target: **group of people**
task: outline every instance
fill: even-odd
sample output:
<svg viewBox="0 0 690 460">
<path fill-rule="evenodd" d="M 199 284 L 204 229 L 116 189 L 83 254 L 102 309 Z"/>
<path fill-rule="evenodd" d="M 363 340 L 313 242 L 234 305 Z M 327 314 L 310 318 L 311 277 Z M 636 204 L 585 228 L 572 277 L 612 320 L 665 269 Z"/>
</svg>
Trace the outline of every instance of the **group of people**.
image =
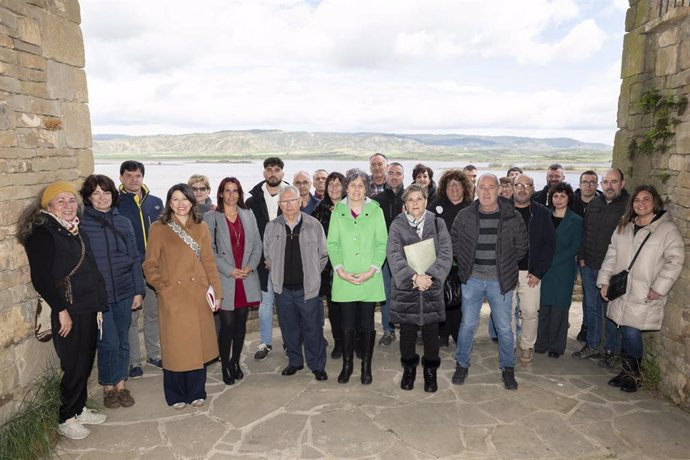
<svg viewBox="0 0 690 460">
<path fill-rule="evenodd" d="M 620 358 L 622 370 L 608 383 L 630 393 L 638 388 L 643 350 L 641 331 L 660 329 L 667 295 L 680 274 L 684 259 L 683 239 L 654 187 L 641 184 L 629 197 L 621 170 L 612 167 L 600 179 L 595 171 L 583 172 L 577 190 L 567 183 L 561 165 L 550 165 L 543 190 L 535 190 L 534 179 L 515 166 L 503 178 L 489 173 L 478 176 L 476 166 L 444 170 L 436 184 L 433 169 L 418 163 L 406 188 L 404 166 L 378 153 L 371 156 L 369 170 L 297 172 L 291 184 L 284 180 L 284 162 L 277 156 L 263 161 L 263 179 L 246 194 L 238 178 L 226 177 L 218 184 L 214 205 L 209 178 L 199 174 L 169 189 L 164 203 L 144 186 L 145 166 L 137 161 L 125 161 L 120 168 L 120 188 L 105 175 L 89 175 L 78 192 L 68 181 L 46 186 L 19 218 L 18 238 L 26 249 L 34 288 L 50 306 L 54 344 L 64 373 L 61 384 L 60 434 L 77 440 L 90 434 L 85 424 L 103 423 L 106 416 L 86 408 L 86 386 L 96 351 L 105 407 L 129 407 L 136 403 L 125 382 L 142 376 L 138 323 L 142 310 L 147 363 L 163 368 L 165 400 L 173 409 L 205 405 L 206 366 L 219 359 L 224 383 L 230 386 L 245 376 L 240 366 L 249 309 L 258 306 L 260 343 L 253 358 L 263 360 L 272 352 L 273 310 L 275 305 L 288 365 L 280 373 L 290 377 L 307 366 L 318 381 L 326 380 L 327 341 L 324 335 L 324 301 L 332 331 L 331 359 L 343 359 L 337 382 L 347 384 L 354 372 L 354 357 L 361 359 L 360 382 L 372 383 L 372 359 L 376 343 L 375 307 L 380 306 L 382 335 L 377 345 L 387 348 L 399 337 L 403 390 L 413 390 L 418 364 L 422 363 L 425 392 L 436 392 L 441 347 L 456 343 L 454 384 L 463 384 L 469 373 L 473 343 L 485 299 L 490 307 L 489 335 L 497 342 L 502 381 L 506 389 L 516 390 L 515 361 L 528 365 L 541 353 L 557 359 L 565 352 L 570 304 L 577 272 L 581 273 L 583 289 L 583 323 L 577 339 L 586 344 L 572 356 L 581 359 L 598 358 L 601 365 L 613 368 Z M 609 302 L 608 286 L 613 275 L 628 270 L 627 291 Z M 416 345 L 424 346 L 421 359 Z"/>
</svg>

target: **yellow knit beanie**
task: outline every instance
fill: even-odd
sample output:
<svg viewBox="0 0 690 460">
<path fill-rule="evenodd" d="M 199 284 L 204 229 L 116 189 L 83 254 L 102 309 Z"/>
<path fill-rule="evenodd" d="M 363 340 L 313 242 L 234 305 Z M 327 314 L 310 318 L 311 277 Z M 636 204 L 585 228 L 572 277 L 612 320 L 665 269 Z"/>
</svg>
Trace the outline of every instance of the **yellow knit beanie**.
<svg viewBox="0 0 690 460">
<path fill-rule="evenodd" d="M 41 209 L 47 209 L 47 204 L 59 194 L 65 192 L 69 192 L 77 196 L 77 193 L 74 187 L 71 183 L 64 181 L 59 181 L 51 184 L 44 189 L 41 198 Z"/>
</svg>

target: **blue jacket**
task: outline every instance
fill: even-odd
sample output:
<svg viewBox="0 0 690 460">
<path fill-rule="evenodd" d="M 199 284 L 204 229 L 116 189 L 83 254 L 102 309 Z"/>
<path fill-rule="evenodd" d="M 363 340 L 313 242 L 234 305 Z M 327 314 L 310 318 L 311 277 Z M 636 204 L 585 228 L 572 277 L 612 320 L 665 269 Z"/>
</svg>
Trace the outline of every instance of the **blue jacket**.
<svg viewBox="0 0 690 460">
<path fill-rule="evenodd" d="M 164 209 L 163 203 L 161 199 L 150 194 L 149 189 L 144 185 L 142 185 L 142 198 L 138 203 L 135 194 L 127 192 L 120 185 L 120 202 L 118 208 L 121 215 L 129 219 L 134 229 L 134 233 L 141 263 L 144 261 L 149 230 L 150 225 L 156 221 Z"/>
<path fill-rule="evenodd" d="M 145 287 L 142 269 L 135 240 L 133 227 L 128 219 L 120 215 L 117 209 L 113 209 L 105 213 L 99 211 L 90 206 L 86 206 L 80 225 L 81 229 L 88 235 L 97 266 L 104 278 L 108 302 L 110 304 L 134 297 L 134 295 L 145 295 Z"/>
<path fill-rule="evenodd" d="M 549 268 L 556 248 L 556 232 L 553 224 L 551 211 L 543 205 L 533 201 L 529 204 L 531 217 L 528 230 L 529 239 L 528 266 L 528 272 L 540 279 L 542 278 Z"/>
</svg>

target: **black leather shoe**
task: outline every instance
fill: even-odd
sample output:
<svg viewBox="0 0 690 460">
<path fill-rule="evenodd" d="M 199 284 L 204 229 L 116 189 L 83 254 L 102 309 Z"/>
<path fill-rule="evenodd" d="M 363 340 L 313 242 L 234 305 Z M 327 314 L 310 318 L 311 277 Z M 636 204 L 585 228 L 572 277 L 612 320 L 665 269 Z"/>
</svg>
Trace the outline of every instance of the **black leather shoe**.
<svg viewBox="0 0 690 460">
<path fill-rule="evenodd" d="M 317 381 L 324 381 L 328 379 L 328 378 L 327 374 L 325 370 L 314 370 L 313 373 Z"/>
<path fill-rule="evenodd" d="M 230 371 L 235 380 L 239 380 L 243 379 L 244 375 L 238 363 L 234 362 L 230 362 Z"/>
<path fill-rule="evenodd" d="M 548 357 L 558 359 L 560 356 L 560 354 L 556 352 L 550 352 L 552 351 L 548 352 Z"/>
<path fill-rule="evenodd" d="M 290 365 L 288 366 L 282 370 L 281 375 L 285 376 L 289 376 L 293 375 L 298 371 L 303 369 L 303 366 L 295 367 Z"/>
</svg>

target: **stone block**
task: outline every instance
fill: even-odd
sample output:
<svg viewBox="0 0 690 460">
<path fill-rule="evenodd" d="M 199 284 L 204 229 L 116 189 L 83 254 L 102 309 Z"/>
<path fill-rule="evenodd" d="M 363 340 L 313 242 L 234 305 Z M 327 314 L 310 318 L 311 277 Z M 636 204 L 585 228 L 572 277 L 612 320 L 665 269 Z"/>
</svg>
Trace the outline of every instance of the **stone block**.
<svg viewBox="0 0 690 460">
<path fill-rule="evenodd" d="M 678 45 L 672 45 L 664 48 L 660 48 L 656 54 L 655 73 L 658 76 L 665 76 L 674 74 L 677 70 Z"/>
<path fill-rule="evenodd" d="M 93 173 L 94 169 L 94 164 L 93 153 L 91 149 L 86 149 L 84 150 L 80 150 L 77 155 L 77 169 L 80 177 L 85 177 Z"/>
<path fill-rule="evenodd" d="M 679 60 L 678 64 L 681 69 L 686 69 L 690 68 L 690 39 L 686 38 L 679 44 Z"/>
<path fill-rule="evenodd" d="M 17 64 L 19 61 L 17 54 L 13 49 L 0 48 L 0 62 L 12 64 Z"/>
<path fill-rule="evenodd" d="M 77 69 L 74 74 L 75 78 L 75 91 L 73 99 L 74 102 L 88 103 L 89 100 L 88 95 L 88 88 L 87 83 L 86 74 L 83 69 Z"/>
<path fill-rule="evenodd" d="M 46 82 L 46 72 L 42 70 L 32 69 L 20 67 L 19 70 L 18 77 L 20 80 L 38 82 Z"/>
<path fill-rule="evenodd" d="M 669 28 L 658 34 L 657 39 L 657 43 L 660 48 L 666 47 L 678 43 L 679 39 L 679 29 L 674 27 Z"/>
<path fill-rule="evenodd" d="M 66 146 L 72 148 L 92 148 L 92 141 L 90 117 L 88 106 L 80 103 L 67 103 L 63 105 L 63 129 L 65 134 Z"/>
<path fill-rule="evenodd" d="M 0 8 L 0 24 L 4 24 L 7 28 L 16 32 L 18 28 L 18 20 L 17 16 L 13 12 L 6 8 L 3 1 L 3 5 Z"/>
<path fill-rule="evenodd" d="M 26 128 L 16 128 L 17 146 L 25 148 L 32 148 L 39 147 L 41 144 L 39 135 L 36 129 Z"/>
<path fill-rule="evenodd" d="M 47 9 L 51 12 L 59 16 L 64 17 L 77 24 L 81 24 L 80 8 L 77 0 L 49 0 L 48 2 Z"/>
<path fill-rule="evenodd" d="M 18 305 L 14 305 L 13 307 L 0 311 L 0 349 L 19 342 L 33 332 L 33 327 L 31 323 L 27 321 Z"/>
<path fill-rule="evenodd" d="M 31 54 L 38 55 L 38 56 L 42 55 L 42 50 L 39 46 L 24 42 L 20 40 L 15 40 L 14 43 L 15 50 L 22 51 Z"/>
<path fill-rule="evenodd" d="M 48 367 L 59 367 L 57 356 L 52 342 L 41 343 L 33 337 L 33 328 L 31 334 L 28 338 L 15 347 L 15 360 L 16 366 L 19 372 L 19 386 L 25 386 L 29 384 L 37 378 L 45 373 Z M 32 306 L 31 315 L 35 311 Z"/>
<path fill-rule="evenodd" d="M 11 117 L 8 110 L 6 102 L 0 102 L 0 130 L 5 130 L 13 128 L 10 124 Z"/>
<path fill-rule="evenodd" d="M 22 114 L 16 113 L 16 126 L 23 128 L 37 128 L 41 125 L 42 121 L 41 117 L 35 114 L 29 113 L 20 113 Z"/>
<path fill-rule="evenodd" d="M 624 78 L 639 74 L 644 71 L 644 62 L 645 54 L 646 36 L 636 32 L 630 32 L 624 36 L 622 68 L 621 77 Z"/>
<path fill-rule="evenodd" d="M 630 32 L 634 29 L 636 21 L 636 8 L 629 8 L 626 12 L 625 23 L 625 33 Z"/>
<path fill-rule="evenodd" d="M 19 380 L 18 370 L 15 364 L 14 347 L 10 347 L 6 348 L 0 348 L 0 395 L 4 396 L 14 391 L 16 391 Z"/>
<path fill-rule="evenodd" d="M 690 68 L 689 70 L 681 71 L 667 77 L 665 87 L 668 89 L 674 89 L 683 88 L 686 86 L 690 85 Z"/>
<path fill-rule="evenodd" d="M 640 0 L 635 7 L 636 12 L 635 17 L 635 29 L 643 25 L 649 21 L 652 17 L 655 17 L 656 10 L 650 6 L 650 0 Z M 656 1 L 651 2 L 656 6 Z"/>
<path fill-rule="evenodd" d="M 51 14 L 46 14 L 43 24 L 43 48 L 45 56 L 54 60 L 75 66 L 80 68 L 84 67 L 84 51 L 82 34 L 79 25 L 64 18 Z"/>
<path fill-rule="evenodd" d="M 0 34 L 0 47 L 4 48 L 8 48 L 10 49 L 14 48 L 14 42 L 12 38 L 9 35 L 5 34 Z"/>
<path fill-rule="evenodd" d="M 41 56 L 33 54 L 21 52 L 17 53 L 18 57 L 18 61 L 20 66 L 39 70 L 46 70 L 46 59 Z"/>
<path fill-rule="evenodd" d="M 11 93 L 20 93 L 21 83 L 17 78 L 4 75 L 0 75 L 0 91 L 5 91 Z"/>
<path fill-rule="evenodd" d="M 41 47 L 41 36 L 40 27 L 38 21 L 27 17 L 20 17 L 18 23 L 19 39 L 27 43 L 35 45 Z"/>
<path fill-rule="evenodd" d="M 4 148 L 15 147 L 18 145 L 17 140 L 17 135 L 15 130 L 5 130 L 0 132 L 0 148 Z"/>
<path fill-rule="evenodd" d="M 20 84 L 20 93 L 30 96 L 44 99 L 48 99 L 48 92 L 46 83 L 42 82 L 36 82 L 22 81 Z"/>
<path fill-rule="evenodd" d="M 678 153 L 685 154 L 690 153 L 690 122 L 683 122 L 676 126 L 675 131 L 675 136 L 674 138 L 676 146 L 676 152 Z"/>
<path fill-rule="evenodd" d="M 47 69 L 48 85 L 48 99 L 59 99 L 67 101 L 74 101 L 76 90 L 76 80 L 75 75 L 79 70 L 75 68 L 55 61 L 48 61 Z"/>
</svg>

